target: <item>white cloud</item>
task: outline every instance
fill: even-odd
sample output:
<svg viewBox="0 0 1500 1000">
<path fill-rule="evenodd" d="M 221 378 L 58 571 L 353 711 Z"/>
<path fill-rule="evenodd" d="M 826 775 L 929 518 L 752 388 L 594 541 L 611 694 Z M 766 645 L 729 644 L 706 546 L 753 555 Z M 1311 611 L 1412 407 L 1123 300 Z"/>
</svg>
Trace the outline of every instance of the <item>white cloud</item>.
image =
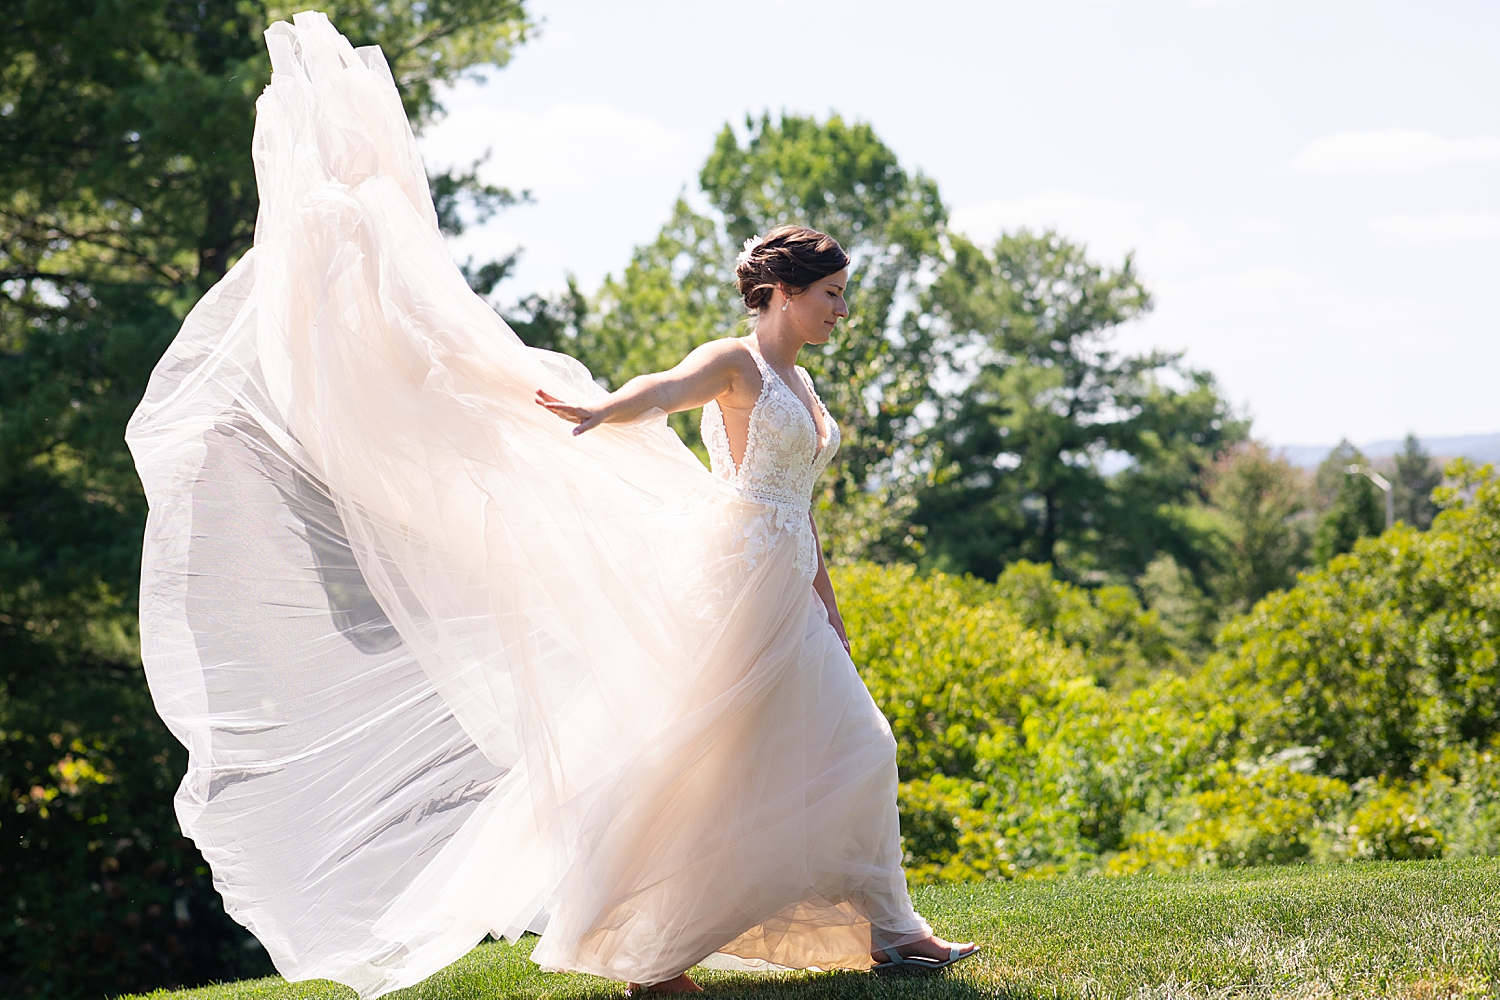
<svg viewBox="0 0 1500 1000">
<path fill-rule="evenodd" d="M 1452 164 L 1500 161 L 1500 136 L 1482 135 L 1464 139 L 1445 138 L 1427 131 L 1411 129 L 1387 129 L 1368 131 L 1347 131 L 1324 136 L 1305 145 L 1294 158 L 1294 165 L 1305 171 L 1324 174 L 1388 174 L 1414 172 Z"/>
<path fill-rule="evenodd" d="M 1500 238 L 1500 213 L 1433 213 L 1420 215 L 1393 215 L 1373 221 L 1368 227 L 1371 231 L 1380 235 L 1411 242 L 1445 242 L 1459 240 Z"/>
</svg>

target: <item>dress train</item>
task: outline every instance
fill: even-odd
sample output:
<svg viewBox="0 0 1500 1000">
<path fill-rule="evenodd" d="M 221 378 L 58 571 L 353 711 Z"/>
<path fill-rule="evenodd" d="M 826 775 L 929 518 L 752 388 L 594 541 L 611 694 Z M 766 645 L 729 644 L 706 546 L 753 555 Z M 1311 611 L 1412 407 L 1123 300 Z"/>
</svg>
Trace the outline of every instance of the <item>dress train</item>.
<svg viewBox="0 0 1500 1000">
<path fill-rule="evenodd" d="M 127 435 L 152 507 L 142 555 L 142 651 L 157 710 L 190 752 L 177 815 L 210 864 L 227 910 L 257 935 L 287 979 L 334 978 L 370 998 L 426 978 L 490 934 L 543 931 L 533 957 L 544 966 L 649 982 L 669 978 L 714 952 L 794 968 L 869 968 L 872 930 L 899 944 L 930 932 L 911 906 L 900 865 L 894 741 L 809 587 L 805 522 L 811 479 L 828 459 L 800 419 L 767 400 L 760 416 L 761 477 L 705 470 L 657 415 L 578 436 L 531 401 L 537 387 L 574 400 L 603 393 L 576 360 L 526 347 L 466 285 L 444 247 L 410 129 L 379 49 L 353 49 L 319 13 L 302 13 L 266 32 L 275 75 L 258 105 L 254 152 L 261 202 L 255 246 L 198 304 L 156 369 Z"/>
</svg>

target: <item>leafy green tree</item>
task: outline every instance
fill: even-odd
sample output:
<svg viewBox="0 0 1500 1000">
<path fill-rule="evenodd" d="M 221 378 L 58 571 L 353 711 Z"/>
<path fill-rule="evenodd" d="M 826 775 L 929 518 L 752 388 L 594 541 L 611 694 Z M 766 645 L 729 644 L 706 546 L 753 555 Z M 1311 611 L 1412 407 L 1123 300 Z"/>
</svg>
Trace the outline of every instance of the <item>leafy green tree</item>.
<svg viewBox="0 0 1500 1000">
<path fill-rule="evenodd" d="M 696 212 L 682 199 L 678 200 L 668 221 L 653 242 L 637 247 L 622 275 L 608 277 L 593 300 L 590 316 L 572 327 L 573 341 L 559 346 L 583 359 L 596 376 L 613 388 L 638 375 L 670 368 L 701 343 L 740 332 L 744 311 L 734 287 L 733 253 L 717 219 Z M 671 423 L 681 436 L 705 458 L 698 432 L 700 410 L 672 415 Z"/>
<path fill-rule="evenodd" d="M 223 914 L 198 854 L 176 831 L 169 794 L 184 765 L 182 751 L 154 716 L 139 665 L 134 621 L 144 500 L 123 442 L 123 429 L 153 366 L 189 308 L 251 244 L 257 208 L 251 153 L 255 100 L 270 74 L 261 32 L 299 7 L 253 0 L 18 0 L 0 12 L 0 736 L 0 796 L 8 803 L 0 840 L 0 994 L 89 996 L 232 976 L 265 961 Z M 531 28 L 519 0 L 337 0 L 321 5 L 354 43 L 382 46 L 417 126 L 438 114 L 434 87 L 485 65 L 502 65 Z M 452 172 L 433 181 L 440 208 L 451 224 L 465 199 L 481 212 L 509 196 Z"/>
<path fill-rule="evenodd" d="M 823 121 L 785 114 L 776 122 L 767 115 L 746 121 L 744 142 L 726 126 L 699 177 L 704 192 L 721 215 L 732 246 L 783 223 L 800 223 L 834 234 L 854 258 L 849 289 L 853 311 L 833 341 L 804 361 L 841 426 L 842 444 L 820 505 L 826 532 L 841 542 L 834 555 L 844 560 L 862 554 L 888 558 L 911 549 L 912 476 L 909 449 L 915 432 L 917 407 L 927 398 L 936 360 L 931 339 L 916 314 L 902 306 L 920 290 L 922 271 L 936 267 L 946 215 L 935 182 L 918 173 L 909 173 L 867 123 L 846 123 L 836 115 Z"/>
<path fill-rule="evenodd" d="M 743 241 L 784 223 L 806 224 L 834 234 L 855 259 L 849 290 L 852 314 L 824 350 L 804 352 L 803 361 L 841 425 L 843 442 L 820 499 L 820 524 L 840 561 L 867 554 L 891 556 L 911 546 L 912 476 L 909 461 L 917 408 L 926 396 L 934 361 L 930 339 L 902 306 L 915 294 L 923 270 L 935 265 L 945 213 L 933 181 L 907 171 L 867 124 L 792 115 L 746 119 L 743 134 L 725 125 L 698 178 L 711 210 L 700 214 L 681 199 L 655 241 L 638 247 L 623 274 L 605 280 L 586 321 L 563 329 L 557 347 L 582 359 L 604 383 L 615 387 L 634 375 L 670 366 L 703 341 L 745 332 L 748 321 L 734 288 L 733 263 Z M 689 444 L 697 446 L 697 413 L 677 415 L 672 423 Z"/>
<path fill-rule="evenodd" d="M 1395 517 L 1421 530 L 1426 530 L 1431 524 L 1438 511 L 1432 499 L 1432 493 L 1442 484 L 1442 470 L 1426 451 L 1414 434 L 1408 434 L 1401 451 L 1395 454 L 1393 484 Z"/>
<path fill-rule="evenodd" d="M 1129 258 L 1112 270 L 1089 260 L 1083 248 L 1051 232 L 1036 234 L 1023 231 L 985 249 L 953 236 L 950 257 L 923 302 L 962 390 L 940 400 L 943 415 L 931 433 L 936 480 L 922 492 L 916 520 L 927 527 L 931 564 L 993 577 L 1015 558 L 1051 563 L 1071 579 L 1134 578 L 1162 550 L 1191 566 L 1200 550 L 1183 508 L 1196 497 L 1201 473 L 1219 451 L 1243 437 L 1245 425 L 1233 417 L 1208 373 L 1184 369 L 1175 354 L 1120 355 L 1107 346 L 1114 329 L 1148 310 L 1151 301 Z M 1124 458 L 1128 468 L 1110 476 L 1105 462 Z"/>
<path fill-rule="evenodd" d="M 1384 500 L 1378 489 L 1365 475 L 1348 472 L 1350 466 L 1368 464 L 1363 455 L 1347 441 L 1342 441 L 1321 464 L 1316 474 L 1315 488 L 1319 497 L 1324 500 L 1324 508 L 1319 517 L 1312 541 L 1312 558 L 1315 563 L 1321 565 L 1338 555 L 1351 551 L 1360 538 L 1380 534 L 1385 528 Z"/>
<path fill-rule="evenodd" d="M 1173 556 L 1163 553 L 1149 563 L 1142 574 L 1136 578 L 1135 585 L 1147 607 L 1159 617 L 1163 634 L 1171 646 L 1194 659 L 1198 659 L 1210 649 L 1219 621 L 1219 608 L 1198 585 L 1191 572 L 1179 564 Z"/>
<path fill-rule="evenodd" d="M 1207 471 L 1208 503 L 1218 522 L 1220 539 L 1211 586 L 1219 603 L 1227 613 L 1241 613 L 1270 592 L 1287 588 L 1295 582 L 1297 572 L 1307 566 L 1310 541 L 1309 500 L 1303 474 L 1258 442 L 1245 442 L 1222 455 Z"/>
<path fill-rule="evenodd" d="M 428 176 L 429 188 L 440 230 L 447 236 L 459 236 L 470 226 L 484 224 L 500 210 L 531 199 L 529 191 L 517 195 L 509 189 L 484 182 L 478 176 L 478 168 L 492 155 L 488 152 L 465 171 L 451 168 L 441 174 Z M 476 265 L 472 257 L 459 266 L 471 288 L 481 296 L 489 296 L 501 282 L 510 276 L 519 260 L 521 252 L 518 248 L 503 258 Z"/>
</svg>

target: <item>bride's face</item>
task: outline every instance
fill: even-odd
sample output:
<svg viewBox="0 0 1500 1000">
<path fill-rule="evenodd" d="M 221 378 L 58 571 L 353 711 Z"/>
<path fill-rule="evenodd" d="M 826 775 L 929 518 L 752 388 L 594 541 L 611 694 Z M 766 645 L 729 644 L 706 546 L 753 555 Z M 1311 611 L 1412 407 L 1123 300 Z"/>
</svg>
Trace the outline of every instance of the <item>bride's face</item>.
<svg viewBox="0 0 1500 1000">
<path fill-rule="evenodd" d="M 791 296 L 787 310 L 787 318 L 794 333 L 806 344 L 822 344 L 829 340 L 838 321 L 849 314 L 844 295 L 849 272 L 845 269 L 814 282 L 800 293 Z"/>
</svg>

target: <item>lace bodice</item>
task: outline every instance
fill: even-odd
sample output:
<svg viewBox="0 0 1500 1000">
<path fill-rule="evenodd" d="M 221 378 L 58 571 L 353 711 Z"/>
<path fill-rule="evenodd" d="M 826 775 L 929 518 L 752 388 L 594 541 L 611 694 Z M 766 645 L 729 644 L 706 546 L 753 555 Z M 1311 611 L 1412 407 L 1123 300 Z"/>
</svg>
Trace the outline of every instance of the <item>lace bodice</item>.
<svg viewBox="0 0 1500 1000">
<path fill-rule="evenodd" d="M 797 568 L 810 579 L 817 567 L 815 543 L 808 517 L 814 484 L 840 445 L 840 432 L 804 369 L 796 369 L 817 405 L 827 438 L 820 442 L 816 423 L 804 403 L 747 341 L 747 346 L 760 372 L 763 386 L 749 417 L 747 439 L 742 461 L 737 466 L 733 459 L 722 412 L 716 400 L 703 407 L 701 435 L 709 454 L 713 472 L 729 481 L 743 498 L 767 508 L 745 527 L 745 556 L 752 564 L 774 544 L 779 533 L 790 532 L 797 546 Z"/>
</svg>

